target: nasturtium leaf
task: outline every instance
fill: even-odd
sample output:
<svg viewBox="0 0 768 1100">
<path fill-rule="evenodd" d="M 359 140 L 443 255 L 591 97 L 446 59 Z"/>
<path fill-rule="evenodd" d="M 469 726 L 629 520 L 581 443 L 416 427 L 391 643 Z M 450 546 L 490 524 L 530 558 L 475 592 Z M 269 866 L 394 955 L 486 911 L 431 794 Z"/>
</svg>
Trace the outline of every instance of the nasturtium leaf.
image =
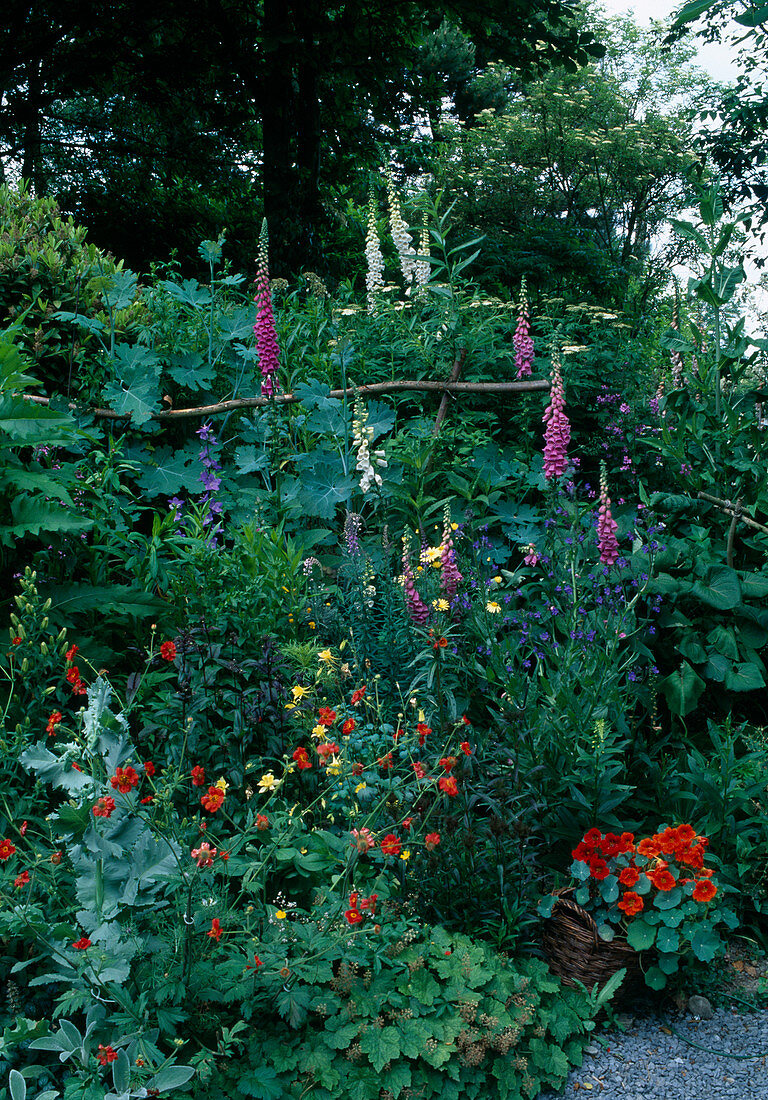
<svg viewBox="0 0 768 1100">
<path fill-rule="evenodd" d="M 659 967 L 665 974 L 669 975 L 675 973 L 679 968 L 680 958 L 678 954 L 660 954 L 657 959 L 657 963 Z"/>
<path fill-rule="evenodd" d="M 654 965 L 645 973 L 645 983 L 651 988 L 655 990 L 661 990 L 667 985 L 667 976 L 658 966 Z"/>
<path fill-rule="evenodd" d="M 675 930 L 665 926 L 660 926 L 657 933 L 657 946 L 660 952 L 678 952 L 680 945 L 680 940 L 679 933 Z"/>
<path fill-rule="evenodd" d="M 613 875 L 608 875 L 599 885 L 600 893 L 603 899 L 607 904 L 611 904 L 619 899 L 619 890 L 618 879 Z"/>
<path fill-rule="evenodd" d="M 641 918 L 635 918 L 630 922 L 627 937 L 627 942 L 635 951 L 643 951 L 649 949 L 653 944 L 655 940 L 657 929 L 653 927 L 645 920 Z"/>
<path fill-rule="evenodd" d="M 691 947 L 696 958 L 704 962 L 709 962 L 713 960 L 721 946 L 721 942 L 719 936 L 709 926 L 696 931 L 691 938 Z"/>
<path fill-rule="evenodd" d="M 611 942 L 615 937 L 615 930 L 607 924 L 603 924 L 599 926 L 597 930 L 600 937 L 604 942 Z"/>
<path fill-rule="evenodd" d="M 682 899 L 682 890 L 677 886 L 668 891 L 659 891 L 654 900 L 654 905 L 660 910 L 667 910 L 676 908 L 680 903 Z"/>
</svg>

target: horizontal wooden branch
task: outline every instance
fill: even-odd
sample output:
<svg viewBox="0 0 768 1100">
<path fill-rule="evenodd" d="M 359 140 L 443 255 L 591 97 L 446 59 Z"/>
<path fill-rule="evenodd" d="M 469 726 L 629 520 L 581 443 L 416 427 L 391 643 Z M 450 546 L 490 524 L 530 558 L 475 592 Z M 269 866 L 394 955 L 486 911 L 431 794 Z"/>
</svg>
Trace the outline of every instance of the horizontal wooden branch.
<svg viewBox="0 0 768 1100">
<path fill-rule="evenodd" d="M 547 379 L 526 379 L 521 381 L 499 382 L 462 382 L 407 380 L 376 383 L 343 389 L 331 390 L 327 396 L 333 398 L 353 397 L 356 393 L 363 397 L 398 392 L 434 392 L 452 394 L 467 394 L 489 395 L 518 394 L 549 390 L 550 384 Z M 200 407 L 164 410 L 151 413 L 151 419 L 162 421 L 199 417 L 206 417 L 239 409 L 267 406 L 271 403 L 281 405 L 301 402 L 301 398 L 294 394 L 278 394 L 271 398 L 261 396 L 228 400 Z M 90 408 L 89 412 L 97 418 L 129 421 L 131 414 L 122 414 L 110 409 Z M 48 405 L 51 399 L 34 395 L 24 394 L 25 399 L 41 405 Z M 70 401 L 69 408 L 73 410 L 79 406 Z"/>
<path fill-rule="evenodd" d="M 736 503 L 713 496 L 702 491 L 697 492 L 697 498 L 713 504 L 721 511 L 739 521 L 768 535 L 768 527 L 756 521 L 749 516 L 744 514 L 743 510 L 740 504 Z"/>
</svg>

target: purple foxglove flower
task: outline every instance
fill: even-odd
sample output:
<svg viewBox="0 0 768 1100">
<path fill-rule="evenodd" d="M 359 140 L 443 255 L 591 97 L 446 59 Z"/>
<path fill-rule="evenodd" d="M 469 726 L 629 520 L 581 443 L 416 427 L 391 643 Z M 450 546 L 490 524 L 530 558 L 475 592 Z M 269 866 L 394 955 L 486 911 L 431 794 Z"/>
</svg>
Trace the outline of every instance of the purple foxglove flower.
<svg viewBox="0 0 768 1100">
<path fill-rule="evenodd" d="M 444 530 L 441 551 L 441 575 L 440 586 L 449 598 L 453 598 L 456 594 L 459 584 L 463 578 L 457 566 L 455 549 L 451 535 L 451 529 L 449 524 Z"/>
<path fill-rule="evenodd" d="M 600 496 L 600 505 L 598 511 L 597 531 L 600 561 L 604 564 L 609 566 L 614 564 L 619 555 L 619 548 L 616 536 L 617 524 L 611 514 L 611 500 L 608 494 L 607 479 L 605 465 L 601 463 Z"/>
<path fill-rule="evenodd" d="M 258 306 L 257 319 L 254 327 L 257 351 L 262 377 L 261 392 L 263 396 L 272 397 L 279 389 L 277 374 L 279 367 L 279 348 L 277 340 L 268 271 L 268 244 L 266 219 L 264 219 L 261 232 L 257 268 L 255 300 Z"/>
<path fill-rule="evenodd" d="M 521 295 L 519 309 L 519 317 L 513 339 L 516 356 L 515 361 L 517 370 L 516 379 L 531 376 L 534 357 L 534 346 L 530 330 L 525 276 L 522 278 Z"/>
<path fill-rule="evenodd" d="M 570 425 L 565 410 L 565 396 L 558 355 L 553 355 L 553 362 L 550 403 L 545 410 L 543 421 L 546 426 L 544 436 L 544 476 L 549 480 L 558 478 L 564 473 L 567 465 L 567 449 L 570 438 Z"/>
</svg>

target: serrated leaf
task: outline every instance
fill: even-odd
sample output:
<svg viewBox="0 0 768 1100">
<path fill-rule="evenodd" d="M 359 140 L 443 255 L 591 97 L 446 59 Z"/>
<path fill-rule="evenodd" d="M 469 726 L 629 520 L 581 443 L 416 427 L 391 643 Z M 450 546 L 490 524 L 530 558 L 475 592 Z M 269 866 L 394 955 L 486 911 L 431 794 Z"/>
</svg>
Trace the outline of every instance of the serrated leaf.
<svg viewBox="0 0 768 1100">
<path fill-rule="evenodd" d="M 27 445 L 40 442 L 54 429 L 67 430 L 75 427 L 72 417 L 67 413 L 25 400 L 20 396 L 5 394 L 0 399 L 0 432 L 6 433 L 10 438 L 3 443 Z"/>
<path fill-rule="evenodd" d="M 148 456 L 138 483 L 148 496 L 173 496 L 183 489 L 192 492 L 202 492 L 202 484 L 200 479 L 201 467 L 198 461 L 185 450 L 175 452 L 169 447 L 162 447 Z"/>
<path fill-rule="evenodd" d="M 184 352 L 168 356 L 166 360 L 166 369 L 171 378 L 180 386 L 191 391 L 209 388 L 215 378 L 215 369 L 204 361 L 202 355 L 197 352 Z"/>
<path fill-rule="evenodd" d="M 348 474 L 344 474 L 339 464 L 333 464 L 319 458 L 315 463 L 312 470 L 302 474 L 296 493 L 296 500 L 307 515 L 329 520 L 334 518 L 337 505 L 348 503 L 358 483 Z"/>
<path fill-rule="evenodd" d="M 28 534 L 38 535 L 42 532 L 83 532 L 93 527 L 93 520 L 85 516 L 75 514 L 70 508 L 54 503 L 44 503 L 36 498 L 24 495 L 12 500 L 11 509 L 13 523 L 9 530 L 19 539 Z"/>
<path fill-rule="evenodd" d="M 391 1026 L 386 1026 L 382 1028 L 370 1027 L 360 1039 L 360 1046 L 363 1052 L 367 1054 L 376 1072 L 380 1073 L 385 1064 L 398 1058 L 400 1054 L 400 1045 L 397 1029 Z"/>
<path fill-rule="evenodd" d="M 179 283 L 168 280 L 164 280 L 161 284 L 168 294 L 177 301 L 193 309 L 210 304 L 211 294 L 210 289 L 200 285 L 195 279 L 187 279 Z"/>
<path fill-rule="evenodd" d="M 284 1085 L 273 1068 L 268 1065 L 261 1065 L 258 1070 L 239 1074 L 235 1083 L 236 1087 L 241 1094 L 254 1100 L 282 1100 L 285 1095 Z"/>
</svg>

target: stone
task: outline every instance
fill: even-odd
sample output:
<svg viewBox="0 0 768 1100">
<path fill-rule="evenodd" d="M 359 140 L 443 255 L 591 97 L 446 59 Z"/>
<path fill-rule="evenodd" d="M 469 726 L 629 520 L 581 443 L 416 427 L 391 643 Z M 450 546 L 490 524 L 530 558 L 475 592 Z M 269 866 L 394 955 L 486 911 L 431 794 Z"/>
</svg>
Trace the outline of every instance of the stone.
<svg viewBox="0 0 768 1100">
<path fill-rule="evenodd" d="M 693 995 L 688 999 L 687 1008 L 691 1015 L 698 1017 L 703 1020 L 711 1020 L 714 1015 L 714 1010 L 712 1004 L 706 997 L 698 995 Z"/>
</svg>

